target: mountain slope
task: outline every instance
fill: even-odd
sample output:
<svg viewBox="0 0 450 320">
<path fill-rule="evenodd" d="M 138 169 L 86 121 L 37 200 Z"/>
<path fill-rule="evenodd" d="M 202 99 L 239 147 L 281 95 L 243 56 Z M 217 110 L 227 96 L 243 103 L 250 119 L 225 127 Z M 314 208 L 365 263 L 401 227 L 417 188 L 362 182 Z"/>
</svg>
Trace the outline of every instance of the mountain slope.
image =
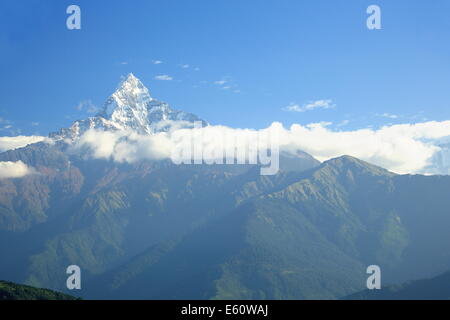
<svg viewBox="0 0 450 320">
<path fill-rule="evenodd" d="M 283 210 L 281 215 L 276 213 L 280 206 L 274 208 L 252 204 L 243 206 L 234 212 L 211 224 L 199 229 L 177 242 L 167 243 L 152 248 L 129 263 L 117 269 L 101 281 L 92 283 L 99 296 L 115 298 L 157 299 L 314 299 L 334 298 L 358 288 L 362 277 L 362 267 L 358 262 L 344 255 L 331 243 L 324 239 L 310 223 L 302 216 L 293 211 Z"/>
<path fill-rule="evenodd" d="M 0 301 L 3 300 L 78 300 L 78 298 L 68 295 L 50 290 L 46 289 L 37 288 L 29 286 L 21 285 L 5 281 L 0 281 Z"/>
<path fill-rule="evenodd" d="M 341 157 L 323 163 L 319 168 L 313 169 L 309 176 L 281 191 L 263 197 L 265 203 L 279 201 L 294 208 L 308 217 L 330 241 L 336 244 L 342 251 L 367 265 L 376 264 L 382 267 L 384 278 L 391 282 L 398 282 L 421 277 L 432 276 L 447 269 L 450 264 L 450 238 L 447 231 L 450 224 L 450 216 L 447 209 L 450 204 L 448 193 L 450 189 L 450 176 L 427 176 L 395 175 L 387 171 L 351 157 Z"/>
<path fill-rule="evenodd" d="M 247 199 L 271 190 L 275 190 L 296 180 L 300 173 L 296 171 L 283 171 L 277 176 L 260 176 L 257 166 L 177 166 L 168 161 L 145 161 L 134 164 L 117 164 L 109 161 L 80 159 L 75 155 L 67 155 L 56 146 L 43 143 L 0 154 L 0 159 L 11 160 L 21 159 L 39 170 L 40 174 L 18 179 L 0 180 L 4 191 L 0 198 L 0 222 L 0 255 L 9 257 L 0 266 L 0 274 L 7 279 L 63 290 L 66 276 L 65 269 L 70 263 L 82 266 L 84 276 L 89 279 L 123 262 L 154 244 L 187 233 L 210 220 L 225 214 Z M 318 164 L 316 160 L 305 156 L 304 161 L 298 158 L 298 168 L 306 169 Z M 12 242 L 16 243 L 14 247 L 8 246 Z"/>
<path fill-rule="evenodd" d="M 450 237 L 443 229 L 450 227 L 450 216 L 446 209 L 450 203 L 446 193 L 450 186 L 450 177 L 399 176 L 354 158 L 344 156 L 324 163 L 320 166 L 304 172 L 293 182 L 283 187 L 246 199 L 236 209 L 192 232 L 182 239 L 175 239 L 150 248 L 130 261 L 104 275 L 95 284 L 94 296 L 121 298 L 183 299 L 187 298 L 210 299 L 317 299 L 342 297 L 356 288 L 364 288 L 367 276 L 365 272 L 368 265 L 379 264 L 385 281 L 396 282 L 418 275 L 436 274 L 450 265 L 449 253 Z M 432 183 L 440 187 L 440 192 L 429 193 Z M 430 229 L 440 230 L 432 237 L 425 238 Z M 429 206 L 433 211 L 423 211 L 422 206 Z M 416 266 L 405 271 L 407 264 Z"/>
</svg>

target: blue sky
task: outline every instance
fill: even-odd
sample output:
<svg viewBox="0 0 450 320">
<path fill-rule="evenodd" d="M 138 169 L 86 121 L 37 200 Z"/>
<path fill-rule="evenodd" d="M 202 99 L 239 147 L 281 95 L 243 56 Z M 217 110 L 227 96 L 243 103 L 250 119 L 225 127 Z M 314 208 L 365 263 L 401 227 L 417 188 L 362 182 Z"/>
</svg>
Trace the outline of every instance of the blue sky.
<svg viewBox="0 0 450 320">
<path fill-rule="evenodd" d="M 132 72 L 145 83 L 154 97 L 169 102 L 174 108 L 192 112 L 214 124 L 222 124 L 234 127 L 262 128 L 277 120 L 288 126 L 293 123 L 332 122 L 336 130 L 349 130 L 392 123 L 412 123 L 427 120 L 450 120 L 450 2 L 446 0 L 422 1 L 339 0 L 289 1 L 220 0 L 186 1 L 82 1 L 2 0 L 0 6 L 0 135 L 33 134 L 43 135 L 69 125 L 74 120 L 88 117 L 87 107 L 77 108 L 83 101 L 100 107 L 116 87 L 122 76 Z M 66 7 L 71 4 L 80 5 L 82 13 L 82 29 L 70 31 L 66 28 Z M 366 8 L 372 4 L 380 5 L 382 15 L 382 30 L 367 30 L 366 25 Z M 304 112 L 284 111 L 285 106 L 296 105 L 301 108 L 321 100 L 328 101 L 333 108 L 317 108 Z M 173 80 L 155 80 L 157 75 L 169 75 Z"/>
</svg>

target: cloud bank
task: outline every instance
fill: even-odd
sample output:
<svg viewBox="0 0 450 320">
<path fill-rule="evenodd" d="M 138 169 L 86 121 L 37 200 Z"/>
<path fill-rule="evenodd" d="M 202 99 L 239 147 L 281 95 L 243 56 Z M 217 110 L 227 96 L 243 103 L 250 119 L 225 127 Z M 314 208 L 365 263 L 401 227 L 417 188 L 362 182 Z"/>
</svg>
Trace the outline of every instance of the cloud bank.
<svg viewBox="0 0 450 320">
<path fill-rule="evenodd" d="M 0 179 L 13 178 L 19 178 L 32 174 L 36 173 L 35 169 L 26 165 L 26 164 L 19 160 L 19 161 L 14 162 L 8 161 L 4 162 L 0 162 Z"/>
<path fill-rule="evenodd" d="M 110 159 L 117 162 L 124 163 L 124 162 L 131 163 L 141 160 L 147 159 L 154 160 L 159 160 L 169 158 L 172 144 L 165 133 L 153 135 L 141 135 L 131 131 L 121 131 L 111 132 L 101 131 L 90 129 L 82 137 L 71 146 L 70 152 L 86 151 L 90 152 L 92 157 L 96 159 Z"/>
<path fill-rule="evenodd" d="M 344 155 L 350 155 L 380 166 L 397 173 L 423 173 L 427 172 L 440 173 L 430 169 L 433 165 L 432 160 L 437 153 L 441 151 L 442 138 L 450 136 L 450 121 L 436 122 L 436 121 L 412 124 L 401 124 L 386 126 L 376 129 L 363 129 L 348 131 L 338 131 L 329 128 L 329 123 L 319 123 L 306 125 L 294 124 L 289 128 L 285 128 L 279 123 L 274 123 L 269 127 L 263 130 L 235 129 L 223 126 L 210 126 L 202 128 L 182 129 L 177 129 L 151 136 L 144 136 L 131 132 L 107 132 L 91 130 L 84 134 L 79 141 L 74 144 L 73 150 L 88 149 L 93 158 L 111 159 L 120 162 L 133 162 L 145 159 L 167 159 L 171 157 L 171 150 L 180 143 L 180 138 L 186 135 L 203 138 L 193 142 L 202 144 L 202 150 L 205 148 L 209 150 L 223 147 L 223 142 L 220 137 L 233 135 L 237 141 L 247 141 L 249 137 L 264 132 L 275 137 L 281 151 L 294 153 L 298 150 L 305 151 L 321 161 L 327 160 Z"/>
<path fill-rule="evenodd" d="M 397 173 L 421 173 L 429 165 L 433 155 L 441 150 L 440 139 L 450 135 L 450 121 L 442 122 L 429 122 L 413 124 L 404 124 L 385 126 L 379 129 L 362 129 L 351 131 L 335 131 L 322 124 L 312 124 L 305 126 L 295 124 L 288 130 L 281 130 L 281 137 L 280 142 L 286 149 L 291 151 L 298 149 L 309 153 L 321 161 L 344 155 L 350 155 L 380 166 Z"/>
<path fill-rule="evenodd" d="M 24 147 L 29 144 L 31 144 L 43 141 L 49 141 L 49 139 L 45 137 L 39 136 L 17 136 L 13 137 L 0 137 L 0 152 L 4 152 L 5 151 L 19 148 Z"/>
</svg>

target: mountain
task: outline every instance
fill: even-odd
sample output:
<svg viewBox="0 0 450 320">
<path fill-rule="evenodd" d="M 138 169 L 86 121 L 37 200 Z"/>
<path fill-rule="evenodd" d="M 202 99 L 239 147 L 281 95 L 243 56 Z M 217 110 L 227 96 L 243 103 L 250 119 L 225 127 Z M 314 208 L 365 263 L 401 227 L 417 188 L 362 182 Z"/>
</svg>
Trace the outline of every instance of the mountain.
<svg viewBox="0 0 450 320">
<path fill-rule="evenodd" d="M 0 256 L 7 257 L 0 266 L 0 274 L 5 278 L 30 284 L 63 290 L 66 277 L 65 268 L 72 263 L 82 266 L 84 280 L 88 282 L 93 278 L 143 252 L 146 248 L 188 233 L 209 221 L 225 214 L 247 199 L 288 184 L 296 180 L 300 173 L 291 171 L 281 172 L 276 176 L 259 176 L 259 168 L 252 166 L 177 166 L 167 161 L 155 162 L 146 161 L 135 164 L 118 164 L 106 161 L 78 159 L 55 150 L 56 146 L 38 144 L 1 154 L 0 158 L 12 160 L 20 158 L 25 162 L 34 164 L 42 174 L 0 181 L 0 222 Z M 14 242 L 13 248 L 8 244 Z"/>
<path fill-rule="evenodd" d="M 89 129 L 94 129 L 110 131 L 123 130 L 129 130 L 141 134 L 150 134 L 163 131 L 168 131 L 172 126 L 183 127 L 193 127 L 195 122 L 199 122 L 203 127 L 208 123 L 193 114 L 171 109 L 167 103 L 152 98 L 147 88 L 143 85 L 141 81 L 132 74 L 129 74 L 120 84 L 118 88 L 106 101 L 102 109 L 95 117 L 91 117 L 87 119 L 75 121 L 69 128 L 63 128 L 59 132 L 51 133 L 50 137 L 57 140 L 67 139 L 74 140 L 78 138 Z"/>
<path fill-rule="evenodd" d="M 227 214 L 195 230 L 184 237 L 163 242 L 150 248 L 124 264 L 106 273 L 92 283 L 92 297 L 151 299 L 327 299 L 338 298 L 365 286 L 367 276 L 364 272 L 369 264 L 380 265 L 384 281 L 396 282 L 424 275 L 439 273 L 450 265 L 449 251 L 450 237 L 445 231 L 450 225 L 450 217 L 446 209 L 450 203 L 446 196 L 450 181 L 447 177 L 401 176 L 351 157 L 344 156 L 324 163 L 305 172 L 291 183 L 248 199 Z M 426 220 L 422 212 L 427 212 Z"/>
<path fill-rule="evenodd" d="M 409 281 L 402 284 L 383 287 L 379 290 L 366 290 L 344 297 L 348 300 L 450 300 L 450 271 L 432 278 L 412 281 Z"/>
<path fill-rule="evenodd" d="M 398 175 L 355 158 L 344 156 L 321 163 L 306 153 L 289 154 L 282 152 L 280 156 L 280 171 L 274 176 L 261 176 L 259 165 L 176 165 L 169 160 L 142 160 L 131 163 L 121 163 L 105 159 L 96 159 L 70 150 L 70 144 L 90 128 L 114 132 L 121 131 L 151 135 L 174 127 L 192 127 L 196 121 L 206 122 L 191 114 L 173 110 L 166 104 L 153 99 L 139 80 L 130 74 L 119 86 L 96 117 L 78 121 L 70 127 L 52 135 L 54 143 L 41 142 L 0 153 L 0 161 L 21 161 L 37 172 L 21 178 L 0 179 L 0 278 L 65 292 L 67 266 L 75 264 L 82 269 L 82 289 L 76 294 L 86 298 L 167 299 L 195 298 L 204 299 L 335 299 L 365 289 L 367 265 L 377 264 L 381 267 L 383 282 L 395 283 L 436 276 L 450 268 L 450 216 L 448 212 L 450 183 L 449 176 Z"/>
<path fill-rule="evenodd" d="M 29 286 L 21 285 L 5 281 L 0 281 L 0 301 L 3 300 L 78 300 L 78 298 L 68 295 L 50 290 L 46 289 L 36 288 Z"/>
</svg>

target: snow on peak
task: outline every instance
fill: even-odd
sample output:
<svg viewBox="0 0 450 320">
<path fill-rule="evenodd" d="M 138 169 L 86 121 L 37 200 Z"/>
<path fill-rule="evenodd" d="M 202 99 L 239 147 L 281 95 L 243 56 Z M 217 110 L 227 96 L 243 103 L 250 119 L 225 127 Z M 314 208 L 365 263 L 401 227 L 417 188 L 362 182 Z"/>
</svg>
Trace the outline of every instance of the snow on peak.
<svg viewBox="0 0 450 320">
<path fill-rule="evenodd" d="M 131 73 L 120 83 L 120 84 L 116 92 L 112 95 L 122 98 L 129 99 L 133 99 L 141 97 L 145 97 L 145 98 L 150 100 L 152 99 L 148 90 L 140 80 Z"/>
<path fill-rule="evenodd" d="M 141 81 L 132 74 L 129 74 L 127 78 L 123 81 L 121 83 L 118 88 L 110 97 L 106 102 L 102 111 L 97 115 L 115 123 L 119 127 L 126 129 L 132 129 L 137 131 L 140 133 L 151 133 L 148 129 L 148 114 L 147 105 L 153 100 L 147 88 L 143 85 Z"/>
<path fill-rule="evenodd" d="M 50 134 L 51 137 L 58 139 L 68 139 L 72 140 L 76 139 L 89 129 L 110 130 L 131 130 L 140 134 L 151 134 L 162 131 L 167 131 L 174 126 L 178 128 L 181 127 L 192 126 L 195 121 L 202 121 L 203 125 L 207 125 L 207 123 L 196 116 L 192 114 L 171 109 L 168 104 L 152 98 L 149 91 L 141 81 L 131 73 L 127 77 L 122 80 L 115 92 L 108 98 L 100 112 L 94 117 L 83 120 L 75 121 L 71 127 L 62 129 L 58 132 Z"/>
</svg>

